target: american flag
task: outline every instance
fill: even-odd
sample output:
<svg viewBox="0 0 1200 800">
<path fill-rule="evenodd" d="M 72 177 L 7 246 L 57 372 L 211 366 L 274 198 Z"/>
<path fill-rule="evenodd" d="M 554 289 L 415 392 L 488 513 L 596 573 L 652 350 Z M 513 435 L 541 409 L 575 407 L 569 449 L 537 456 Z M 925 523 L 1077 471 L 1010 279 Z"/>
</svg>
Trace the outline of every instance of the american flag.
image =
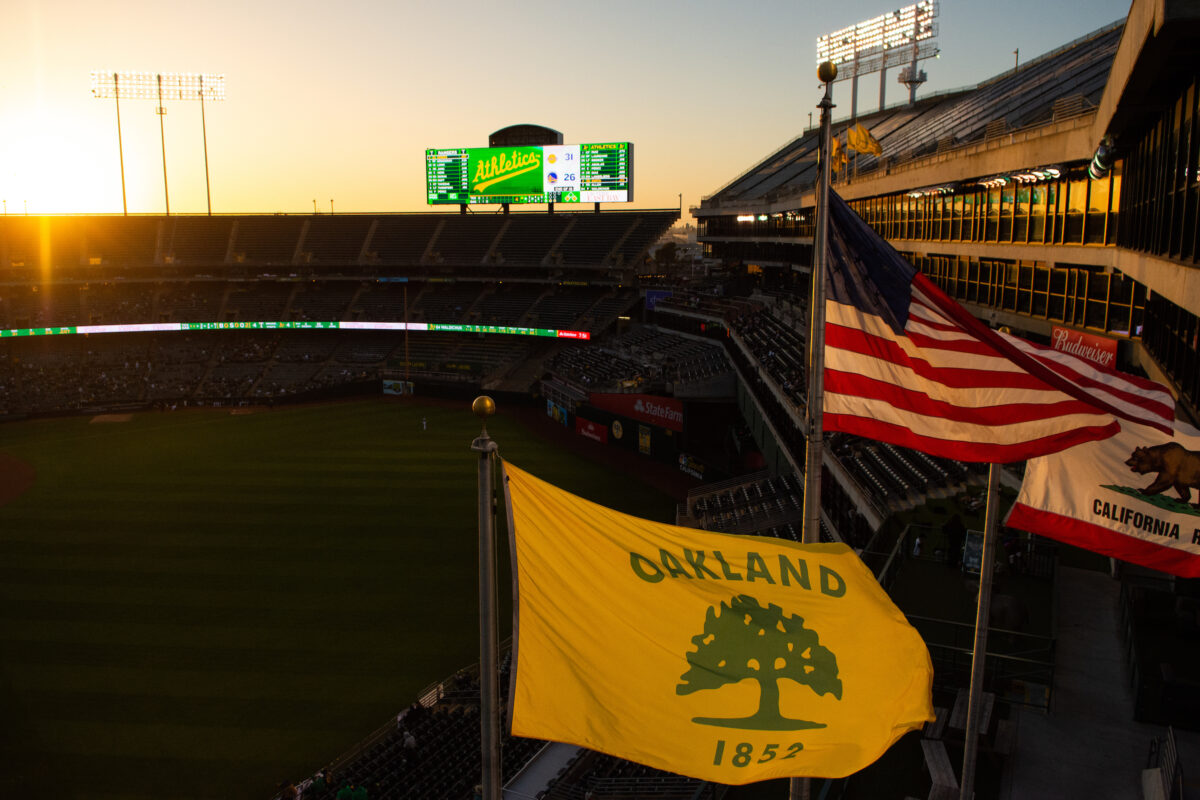
<svg viewBox="0 0 1200 800">
<path fill-rule="evenodd" d="M 827 263 L 823 430 L 845 432 L 950 458 L 975 462 L 1009 463 L 1060 451 L 1080 443 L 1107 438 L 1120 430 L 1119 418 L 1171 431 L 1174 419 L 1174 399 L 1165 388 L 1149 380 L 1099 369 L 1080 358 L 989 329 L 915 269 L 863 221 L 831 190 Z"/>
</svg>

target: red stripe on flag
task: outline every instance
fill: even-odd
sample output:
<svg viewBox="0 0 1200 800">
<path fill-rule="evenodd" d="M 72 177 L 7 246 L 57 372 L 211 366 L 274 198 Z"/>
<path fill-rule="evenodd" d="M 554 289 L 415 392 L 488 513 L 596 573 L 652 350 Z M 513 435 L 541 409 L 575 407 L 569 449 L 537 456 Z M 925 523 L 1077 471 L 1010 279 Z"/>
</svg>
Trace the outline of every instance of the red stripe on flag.
<svg viewBox="0 0 1200 800">
<path fill-rule="evenodd" d="M 1073 429 L 1055 435 L 1007 445 L 959 440 L 949 440 L 917 433 L 906 427 L 863 417 L 825 412 L 823 416 L 823 429 L 828 432 L 846 432 L 869 439 L 874 439 L 917 450 L 940 457 L 969 461 L 996 463 L 1013 463 L 1064 449 L 1084 442 L 1104 439 L 1116 434 L 1120 430 L 1116 421 L 1105 426 L 1092 426 Z M 938 430 L 938 420 L 931 417 L 929 430 Z"/>
<path fill-rule="evenodd" d="M 1182 577 L 1195 578 L 1200 577 L 1200 555 L 1127 535 L 1117 531 L 1067 516 L 1037 509 L 1021 504 L 1015 504 L 1005 524 L 1010 527 L 1028 531 L 1105 555 Z"/>
<path fill-rule="evenodd" d="M 1023 389 L 1046 390 L 1050 387 L 1036 377 L 1023 372 L 947 367 L 937 367 L 924 360 L 909 355 L 894 340 L 872 335 L 858 329 L 832 324 L 826 324 L 826 347 L 844 350 L 887 361 L 909 370 L 919 377 L 934 381 L 953 388 L 975 388 L 998 387 Z"/>
<path fill-rule="evenodd" d="M 963 329 L 994 348 L 998 352 L 1043 381 L 1048 387 L 1091 402 L 1098 408 L 1120 418 L 1150 425 L 1170 435 L 1173 431 L 1173 412 L 1171 419 L 1154 418 L 1148 415 L 1136 417 L 1114 406 L 1096 394 L 1087 392 L 1059 373 L 1057 365 L 1052 368 L 1044 362 L 1022 351 L 977 320 L 959 304 L 950 298 L 919 271 L 912 279 L 913 291 L 922 293 L 939 312 L 960 325 Z"/>
<path fill-rule="evenodd" d="M 1125 402 L 1146 410 L 1150 416 L 1145 419 L 1145 424 L 1153 425 L 1152 418 L 1173 419 L 1174 409 L 1167 404 L 1123 389 L 1119 383 L 1101 380 L 1082 374 L 1072 367 L 1050 359 L 1044 359 L 1038 354 L 1030 354 L 1031 357 L 1062 375 L 1069 380 L 1085 388 L 1102 390 Z M 1153 390 L 1161 393 L 1165 391 L 1163 386 L 1120 372 L 1121 379 L 1139 388 Z"/>
<path fill-rule="evenodd" d="M 925 392 L 909 389 L 887 382 L 851 373 L 825 369 L 825 390 L 832 393 L 880 400 L 896 408 L 930 417 L 987 426 L 1007 425 L 1078 414 L 1099 415 L 1094 406 L 1069 398 L 1049 403 L 1011 403 L 989 406 L 960 406 L 944 401 L 932 399 Z"/>
</svg>

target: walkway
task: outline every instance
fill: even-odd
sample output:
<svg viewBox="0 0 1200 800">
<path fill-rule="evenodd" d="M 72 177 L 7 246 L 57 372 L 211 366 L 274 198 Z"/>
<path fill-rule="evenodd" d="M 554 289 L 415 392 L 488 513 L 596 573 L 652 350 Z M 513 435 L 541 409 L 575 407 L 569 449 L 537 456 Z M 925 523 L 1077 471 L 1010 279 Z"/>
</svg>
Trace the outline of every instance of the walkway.
<svg viewBox="0 0 1200 800">
<path fill-rule="evenodd" d="M 1118 626 L 1118 582 L 1103 573 L 1061 566 L 1058 572 L 1059 625 L 1056 676 L 1051 711 L 1048 715 L 1023 707 L 1016 715 L 1016 747 L 1000 795 L 1003 800 L 1108 800 L 1140 800 L 1141 778 L 1151 740 L 1166 734 L 1164 727 L 1133 722 L 1133 695 L 1123 661 Z M 1180 760 L 1189 781 L 1189 797 L 1200 775 L 1200 733 L 1175 730 Z"/>
</svg>

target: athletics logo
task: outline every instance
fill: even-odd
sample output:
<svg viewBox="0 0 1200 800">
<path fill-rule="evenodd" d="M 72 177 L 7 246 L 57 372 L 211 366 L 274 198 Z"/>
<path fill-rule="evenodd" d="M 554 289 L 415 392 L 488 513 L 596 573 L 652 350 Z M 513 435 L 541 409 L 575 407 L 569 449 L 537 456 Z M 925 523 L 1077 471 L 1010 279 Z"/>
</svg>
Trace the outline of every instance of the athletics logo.
<svg viewBox="0 0 1200 800">
<path fill-rule="evenodd" d="M 492 186 L 515 177 L 541 168 L 542 164 L 539 151 L 533 149 L 519 150 L 497 153 L 476 163 L 472 179 L 471 192 L 483 193 Z"/>
</svg>

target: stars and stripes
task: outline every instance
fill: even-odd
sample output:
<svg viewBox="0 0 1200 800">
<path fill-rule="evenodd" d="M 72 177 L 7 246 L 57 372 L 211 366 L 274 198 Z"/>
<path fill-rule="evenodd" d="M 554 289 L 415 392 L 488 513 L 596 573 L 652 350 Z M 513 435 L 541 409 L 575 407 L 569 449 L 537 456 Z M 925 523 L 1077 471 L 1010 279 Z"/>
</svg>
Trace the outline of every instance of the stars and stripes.
<svg viewBox="0 0 1200 800">
<path fill-rule="evenodd" d="M 1099 370 L 1083 359 L 988 329 L 910 265 L 831 191 L 826 286 L 826 325 L 823 422 L 825 431 L 842 431 L 958 460 L 1005 463 L 1056 452 L 1080 443 L 1106 438 L 1120 431 L 1119 418 L 1171 431 L 1175 401 L 1161 385 L 1131 376 Z"/>
</svg>

